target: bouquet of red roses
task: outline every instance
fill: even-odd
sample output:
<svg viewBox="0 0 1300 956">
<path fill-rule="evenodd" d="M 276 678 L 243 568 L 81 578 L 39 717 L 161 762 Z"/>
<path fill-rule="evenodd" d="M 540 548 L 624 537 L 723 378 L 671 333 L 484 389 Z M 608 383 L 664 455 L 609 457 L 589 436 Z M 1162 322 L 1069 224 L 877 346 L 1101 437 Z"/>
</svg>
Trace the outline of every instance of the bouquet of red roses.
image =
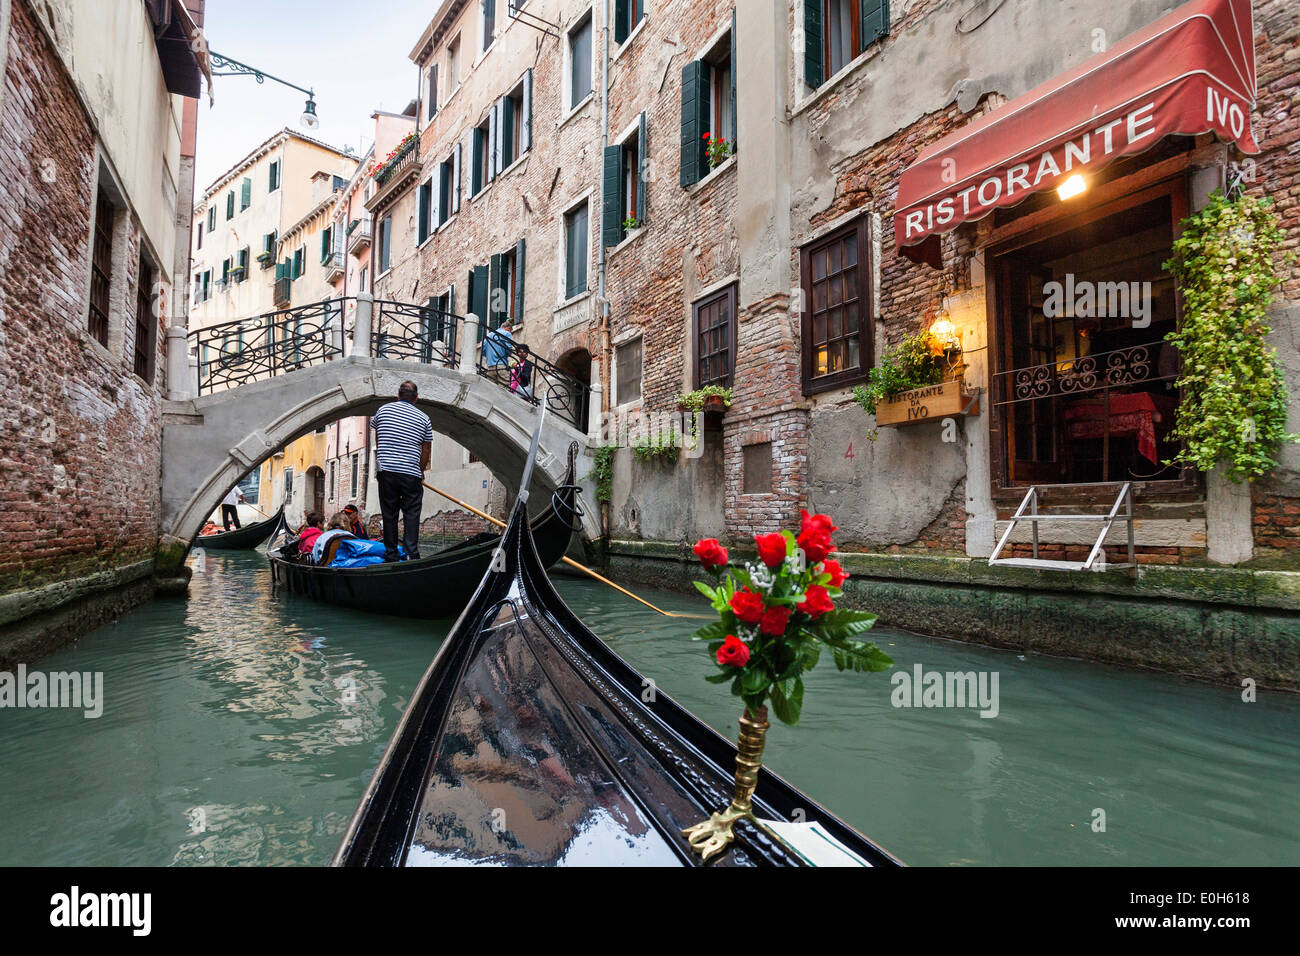
<svg viewBox="0 0 1300 956">
<path fill-rule="evenodd" d="M 693 549 L 705 568 L 717 579 L 717 586 L 694 582 L 720 614 L 720 620 L 700 628 L 693 637 L 706 641 L 720 671 L 705 678 L 713 683 L 730 683 L 732 694 L 742 699 L 749 714 L 761 714 L 767 700 L 782 723 L 796 724 L 801 713 L 804 689 L 802 674 L 815 666 L 825 648 L 840 671 L 871 672 L 887 670 L 894 662 L 872 643 L 853 639 L 874 624 L 874 614 L 835 607 L 848 573 L 828 555 L 835 549 L 830 535 L 837 529 L 827 515 L 803 512 L 799 536 L 789 531 L 755 536 L 759 561 L 740 567 L 730 565 L 728 552 L 714 539 L 700 540 Z"/>
</svg>

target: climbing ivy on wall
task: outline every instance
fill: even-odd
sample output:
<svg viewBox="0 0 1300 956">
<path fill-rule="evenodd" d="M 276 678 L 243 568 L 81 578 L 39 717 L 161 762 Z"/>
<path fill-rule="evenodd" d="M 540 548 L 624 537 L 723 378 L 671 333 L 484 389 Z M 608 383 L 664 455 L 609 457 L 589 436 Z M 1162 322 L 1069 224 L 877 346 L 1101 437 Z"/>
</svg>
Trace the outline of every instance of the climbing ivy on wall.
<svg viewBox="0 0 1300 956">
<path fill-rule="evenodd" d="M 597 448 L 593 453 L 594 467 L 587 477 L 595 479 L 597 500 L 602 503 L 610 503 L 612 499 L 613 461 L 618 449 L 614 444 Z"/>
<path fill-rule="evenodd" d="M 1174 274 L 1183 298 L 1182 326 L 1165 337 L 1180 352 L 1184 366 L 1177 384 L 1184 394 L 1171 437 L 1182 441 L 1183 449 L 1169 464 L 1186 464 L 1206 473 L 1222 463 L 1229 478 L 1237 483 L 1263 476 L 1276 466 L 1275 457 L 1280 444 L 1300 439 L 1286 432 L 1288 400 L 1275 351 L 1264 339 L 1271 332 L 1265 318 L 1281 273 L 1295 258 L 1294 253 L 1276 254 L 1284 237 L 1269 200 L 1245 195 L 1233 200 L 1216 190 L 1204 209 L 1182 221 L 1183 232 L 1173 245 L 1173 257 L 1162 266 Z"/>
</svg>

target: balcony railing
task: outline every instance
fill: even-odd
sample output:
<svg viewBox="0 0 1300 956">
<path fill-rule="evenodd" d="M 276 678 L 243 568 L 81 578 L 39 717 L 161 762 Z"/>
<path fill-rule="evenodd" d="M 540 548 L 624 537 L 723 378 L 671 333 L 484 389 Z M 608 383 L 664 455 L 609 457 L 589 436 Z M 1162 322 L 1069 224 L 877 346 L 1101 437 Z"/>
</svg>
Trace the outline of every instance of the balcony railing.
<svg viewBox="0 0 1300 956">
<path fill-rule="evenodd" d="M 412 137 L 401 149 L 373 178 L 377 187 L 381 187 L 400 171 L 410 165 L 415 159 L 417 138 Z"/>
<path fill-rule="evenodd" d="M 355 255 L 369 246 L 372 240 L 372 219 L 368 216 L 361 219 L 352 221 L 347 236 L 347 250 L 349 254 Z"/>
<path fill-rule="evenodd" d="M 325 273 L 326 281 L 331 282 L 343 276 L 345 269 L 345 257 L 341 248 L 335 250 L 327 256 L 323 264 Z"/>
</svg>

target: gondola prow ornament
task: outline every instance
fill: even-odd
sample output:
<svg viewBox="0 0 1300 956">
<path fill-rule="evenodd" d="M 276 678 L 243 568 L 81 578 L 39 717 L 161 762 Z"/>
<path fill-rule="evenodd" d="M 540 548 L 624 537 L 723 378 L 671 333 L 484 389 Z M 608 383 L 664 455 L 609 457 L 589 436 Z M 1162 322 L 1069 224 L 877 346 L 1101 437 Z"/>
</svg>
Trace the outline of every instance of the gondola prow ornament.
<svg viewBox="0 0 1300 956">
<path fill-rule="evenodd" d="M 887 670 L 894 662 L 872 643 L 854 639 L 873 625 L 875 614 L 834 607 L 848 574 L 829 556 L 835 548 L 830 536 L 836 529 L 829 516 L 802 511 L 800 535 L 785 531 L 755 537 L 759 560 L 740 567 L 730 565 L 728 552 L 714 539 L 700 540 L 693 549 L 705 568 L 717 581 L 716 588 L 698 580 L 695 585 L 711 602 L 721 619 L 698 630 L 693 639 L 706 641 L 719 671 L 705 678 L 714 684 L 730 683 L 732 695 L 740 697 L 746 706 L 740 722 L 734 793 L 730 806 L 682 832 L 692 847 L 705 861 L 719 854 L 732 842 L 735 822 L 753 816 L 751 801 L 757 785 L 768 721 L 768 703 L 779 720 L 793 726 L 801 716 L 804 689 L 801 673 L 812 669 L 826 648 L 839 671 L 872 672 Z"/>
</svg>

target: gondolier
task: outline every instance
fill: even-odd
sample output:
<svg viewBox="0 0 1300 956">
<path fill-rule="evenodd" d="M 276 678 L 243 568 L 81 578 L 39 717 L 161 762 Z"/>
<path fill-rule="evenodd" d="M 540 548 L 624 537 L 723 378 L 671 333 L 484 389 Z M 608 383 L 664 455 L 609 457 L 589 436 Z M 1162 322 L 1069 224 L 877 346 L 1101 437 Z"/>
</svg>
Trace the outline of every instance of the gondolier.
<svg viewBox="0 0 1300 956">
<path fill-rule="evenodd" d="M 375 430 L 378 487 L 383 526 L 386 562 L 399 561 L 398 536 L 399 513 L 403 524 L 402 542 L 407 559 L 419 558 L 419 530 L 423 495 L 422 478 L 429 465 L 433 434 L 430 418 L 414 406 L 419 392 L 414 382 L 406 381 L 398 389 L 398 400 L 383 405 L 371 419 L 370 427 Z"/>
<path fill-rule="evenodd" d="M 245 501 L 244 496 L 237 486 L 231 488 L 222 501 L 221 508 L 223 525 L 226 531 L 241 529 L 241 525 L 238 514 L 237 505 Z"/>
</svg>

